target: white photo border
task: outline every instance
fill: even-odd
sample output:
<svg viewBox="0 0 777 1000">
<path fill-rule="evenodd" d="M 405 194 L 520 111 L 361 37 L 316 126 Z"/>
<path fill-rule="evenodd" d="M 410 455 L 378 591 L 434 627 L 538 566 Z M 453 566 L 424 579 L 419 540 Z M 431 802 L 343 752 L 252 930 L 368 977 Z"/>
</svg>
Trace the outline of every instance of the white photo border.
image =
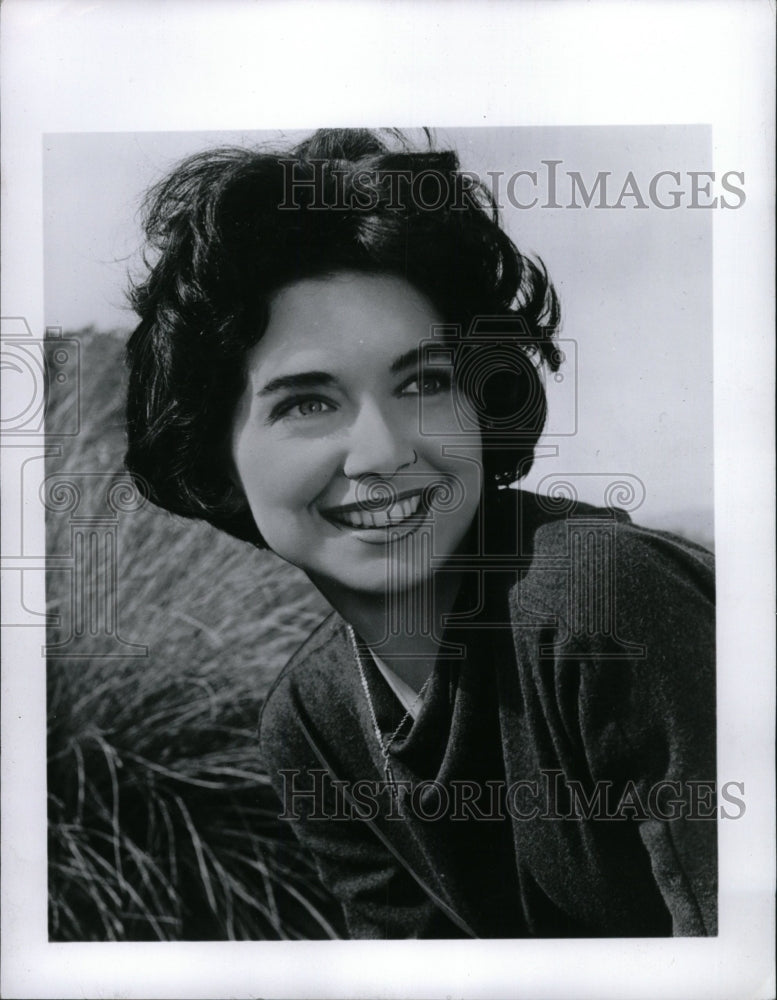
<svg viewBox="0 0 777 1000">
<path fill-rule="evenodd" d="M 564 997 L 773 996 L 774 784 L 773 504 L 774 218 L 773 9 L 767 2 L 669 4 L 656 0 L 622 4 L 558 0 L 525 5 L 501 3 L 229 3 L 117 1 L 106 3 L 9 0 L 2 9 L 3 135 L 3 317 L 23 317 L 34 333 L 43 331 L 42 136 L 51 132 L 288 128 L 333 124 L 535 125 L 704 123 L 713 126 L 713 170 L 743 170 L 748 200 L 739 211 L 715 212 L 713 264 L 716 554 L 718 562 L 719 778 L 746 781 L 747 814 L 735 823 L 720 823 L 720 932 L 716 939 L 367 942 L 112 944 L 49 944 L 46 939 L 45 669 L 42 628 L 8 629 L 3 636 L 3 929 L 2 995 L 7 997 L 500 996 Z M 20 505 L 4 475 L 4 552 L 14 557 Z M 25 510 L 25 541 L 42 551 L 43 519 Z M 34 609 L 46 604 L 41 572 L 26 581 L 24 599 Z"/>
</svg>

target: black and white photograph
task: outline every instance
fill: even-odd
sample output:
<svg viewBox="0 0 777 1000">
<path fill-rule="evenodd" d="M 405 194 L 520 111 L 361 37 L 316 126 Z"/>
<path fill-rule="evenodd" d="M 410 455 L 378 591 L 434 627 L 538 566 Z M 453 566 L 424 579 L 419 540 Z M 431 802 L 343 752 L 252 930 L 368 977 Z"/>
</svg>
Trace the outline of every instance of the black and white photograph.
<svg viewBox="0 0 777 1000">
<path fill-rule="evenodd" d="M 34 215 L 34 276 L 22 293 L 5 249 L 22 216 L 4 191 L 3 410 L 4 734 L 4 936 L 5 996 L 242 996 L 768 996 L 773 975 L 773 636 L 764 629 L 773 582 L 773 461 L 768 316 L 773 316 L 773 155 L 741 130 L 741 95 L 726 109 L 690 98 L 670 116 L 667 81 L 645 99 L 634 71 L 628 86 L 644 109 L 627 114 L 607 73 L 578 101 L 572 63 L 593 66 L 595 52 L 560 58 L 552 13 L 616 25 L 624 54 L 627 23 L 616 4 L 483 5 L 419 5 L 418 34 L 400 30 L 399 7 L 360 5 L 349 34 L 335 29 L 346 8 L 229 4 L 219 16 L 194 3 L 165 5 L 161 15 L 130 2 L 78 11 L 94 36 L 69 35 L 97 58 L 85 82 L 68 69 L 58 110 L 22 127 L 20 75 L 3 136 L 7 174 Z M 191 50 L 166 65 L 164 100 L 149 108 L 152 58 L 135 52 L 142 83 L 117 73 L 124 106 L 93 89 L 122 30 L 139 39 L 152 24 L 162 37 L 198 39 L 211 26 L 226 102 L 213 101 Z M 392 100 L 368 77 L 350 92 L 346 52 L 368 66 L 366 37 L 395 44 L 374 75 L 385 82 L 391 65 L 417 67 Z M 4 12 L 8 72 L 13 42 L 71 24 L 73 11 L 33 0 L 37 21 L 11 2 Z M 499 91 L 509 46 L 487 55 L 500 19 L 550 47 L 510 72 L 511 98 Z M 763 4 L 697 4 L 718 25 L 728 13 L 744 41 L 770 20 Z M 461 66 L 457 102 L 433 69 L 468 50 L 467 24 L 477 25 L 479 73 Z M 741 88 L 768 97 L 774 44 L 762 45 Z M 273 27 L 284 41 L 267 64 L 229 63 L 251 33 L 266 56 Z M 31 173 L 6 136 L 14 126 L 35 155 Z M 636 21 L 666 23 L 663 4 L 638 3 Z M 206 95 L 203 108 L 176 91 L 182 79 Z M 751 114 L 773 136 L 773 111 Z M 435 56 L 418 49 L 440 30 Z M 95 109 L 75 106 L 88 90 Z"/>
</svg>

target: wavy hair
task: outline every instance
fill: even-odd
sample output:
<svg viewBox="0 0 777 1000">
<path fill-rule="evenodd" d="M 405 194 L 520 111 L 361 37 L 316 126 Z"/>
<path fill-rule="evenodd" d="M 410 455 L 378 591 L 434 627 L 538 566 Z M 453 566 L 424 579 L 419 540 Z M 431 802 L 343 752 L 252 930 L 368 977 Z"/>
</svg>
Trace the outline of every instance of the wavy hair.
<svg viewBox="0 0 777 1000">
<path fill-rule="evenodd" d="M 141 319 L 128 342 L 127 468 L 155 504 L 183 517 L 201 518 L 241 539 L 264 546 L 245 499 L 230 472 L 229 436 L 235 408 L 245 384 L 245 357 L 266 331 L 273 293 L 291 283 L 344 270 L 400 276 L 424 293 L 447 323 L 459 330 L 455 366 L 463 397 L 475 413 L 484 443 L 485 483 L 504 486 L 527 473 L 546 417 L 546 400 L 540 372 L 543 365 L 555 371 L 560 363 L 553 339 L 559 323 L 559 302 L 542 264 L 520 253 L 499 224 L 498 209 L 489 191 L 472 175 L 461 171 L 455 152 L 429 149 L 413 150 L 399 131 L 320 130 L 291 150 L 278 152 L 222 147 L 187 158 L 148 193 L 142 209 L 147 246 L 144 277 L 130 288 L 130 302 Z"/>
</svg>

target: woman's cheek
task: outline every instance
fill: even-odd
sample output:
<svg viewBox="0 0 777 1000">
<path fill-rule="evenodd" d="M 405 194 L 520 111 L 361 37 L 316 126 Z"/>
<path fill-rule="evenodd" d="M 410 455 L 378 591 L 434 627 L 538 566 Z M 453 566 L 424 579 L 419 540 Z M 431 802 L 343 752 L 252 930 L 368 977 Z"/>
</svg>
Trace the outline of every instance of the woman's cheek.
<svg viewBox="0 0 777 1000">
<path fill-rule="evenodd" d="M 307 510 L 325 490 L 336 472 L 336 461 L 328 455 L 326 447 L 319 442 L 312 441 L 296 442 L 285 440 L 253 456 L 251 475 L 251 488 L 258 509 L 255 513 L 292 517 Z M 253 499 L 249 492 L 249 502 Z"/>
</svg>

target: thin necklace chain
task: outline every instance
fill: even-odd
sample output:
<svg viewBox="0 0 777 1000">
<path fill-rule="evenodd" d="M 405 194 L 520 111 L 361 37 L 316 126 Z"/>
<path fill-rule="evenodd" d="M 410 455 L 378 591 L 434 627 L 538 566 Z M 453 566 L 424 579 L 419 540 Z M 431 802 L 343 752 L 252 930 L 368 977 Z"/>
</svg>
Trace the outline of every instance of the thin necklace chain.
<svg viewBox="0 0 777 1000">
<path fill-rule="evenodd" d="M 347 629 L 354 653 L 362 687 L 364 691 L 371 720 L 383 760 L 385 777 L 395 798 L 397 797 L 397 786 L 390 760 L 390 751 L 391 747 L 408 718 L 412 715 L 412 711 L 418 701 L 422 699 L 426 688 L 431 678 L 431 673 L 420 689 L 415 700 L 391 735 L 386 739 L 384 739 L 379 726 L 365 671 L 361 652 L 353 629 L 349 623 Z"/>
</svg>

